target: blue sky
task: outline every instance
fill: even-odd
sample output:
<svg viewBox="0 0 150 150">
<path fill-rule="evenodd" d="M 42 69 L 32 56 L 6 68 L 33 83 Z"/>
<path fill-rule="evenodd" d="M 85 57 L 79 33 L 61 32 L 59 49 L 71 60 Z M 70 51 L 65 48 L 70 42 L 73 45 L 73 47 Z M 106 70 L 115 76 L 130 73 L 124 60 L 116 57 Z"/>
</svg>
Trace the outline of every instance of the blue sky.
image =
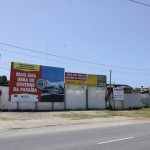
<svg viewBox="0 0 150 150">
<path fill-rule="evenodd" d="M 102 74 L 107 75 L 108 81 L 109 83 L 109 70 L 112 70 L 112 83 L 121 84 L 127 84 L 134 87 L 138 87 L 142 86 L 146 87 L 150 87 L 150 65 L 149 60 L 150 56 L 150 41 L 149 43 L 150 35 L 150 7 L 145 6 L 131 2 L 128 0 L 23 0 L 1 0 L 0 11 L 0 43 L 5 43 L 30 49 L 45 53 L 91 62 L 94 63 L 86 63 L 62 58 L 44 54 L 41 54 L 0 44 L 0 51 L 1 55 L 0 64 L 0 75 L 7 75 L 8 79 L 10 75 L 10 62 L 12 61 L 58 67 L 64 67 L 66 72 L 72 72 L 96 74 Z M 137 0 L 149 4 L 150 0 Z"/>
</svg>

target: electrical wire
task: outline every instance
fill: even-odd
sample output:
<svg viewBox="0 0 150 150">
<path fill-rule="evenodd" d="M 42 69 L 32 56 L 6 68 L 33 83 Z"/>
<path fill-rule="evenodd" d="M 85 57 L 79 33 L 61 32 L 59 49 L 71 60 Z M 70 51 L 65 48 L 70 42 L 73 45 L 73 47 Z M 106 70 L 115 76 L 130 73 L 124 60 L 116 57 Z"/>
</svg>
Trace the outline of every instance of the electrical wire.
<svg viewBox="0 0 150 150">
<path fill-rule="evenodd" d="M 88 68 L 95 69 L 101 70 L 99 69 L 103 70 L 107 70 L 109 69 L 104 69 L 96 67 L 92 67 L 83 65 L 73 64 L 69 62 L 70 63 L 66 62 L 60 61 L 50 59 L 37 56 L 30 55 L 18 52 L 13 52 L 9 50 L 4 49 L 0 49 L 0 50 L 8 52 L 17 54 L 26 56 L 35 58 L 40 59 L 47 60 L 55 62 L 62 63 L 69 65 L 74 65 L 75 66 Z"/>
<path fill-rule="evenodd" d="M 2 69 L 11 71 L 10 70 L 10 69 L 2 67 L 0 67 Z"/>
<path fill-rule="evenodd" d="M 56 55 L 48 53 L 42 52 L 35 50 L 30 49 L 17 46 L 5 43 L 0 42 L 0 45 L 3 45 L 15 48 L 24 50 L 37 53 L 47 55 L 54 57 L 66 59 L 74 61 L 78 61 L 79 62 L 91 64 L 96 65 L 102 66 L 115 68 L 124 69 L 137 70 L 146 71 L 150 71 L 149 69 L 135 68 L 126 67 L 118 66 L 104 64 L 96 63 L 97 62 L 92 62 L 84 60 L 76 59 L 68 57 L 60 56 L 61 55 Z"/>
<path fill-rule="evenodd" d="M 146 6 L 149 6 L 150 8 L 150 5 L 145 3 L 133 0 L 129 0 L 129 1 L 139 4 Z"/>
<path fill-rule="evenodd" d="M 109 71 L 109 69 L 104 69 L 96 67 L 85 66 L 83 65 L 74 64 L 66 62 L 53 60 L 50 59 L 37 56 L 35 56 L 31 55 L 18 52 L 14 52 L 9 50 L 4 49 L 0 49 L 0 50 L 8 52 L 17 54 L 26 56 L 35 58 L 40 59 L 47 60 L 55 62 L 67 64 L 68 65 L 69 64 L 70 65 L 74 65 L 75 66 L 89 68 L 93 69 L 104 70 Z M 150 75 L 150 74 L 137 73 L 133 72 L 127 72 L 115 70 L 111 70 L 115 73 L 121 73 L 125 74 L 140 75 Z"/>
</svg>

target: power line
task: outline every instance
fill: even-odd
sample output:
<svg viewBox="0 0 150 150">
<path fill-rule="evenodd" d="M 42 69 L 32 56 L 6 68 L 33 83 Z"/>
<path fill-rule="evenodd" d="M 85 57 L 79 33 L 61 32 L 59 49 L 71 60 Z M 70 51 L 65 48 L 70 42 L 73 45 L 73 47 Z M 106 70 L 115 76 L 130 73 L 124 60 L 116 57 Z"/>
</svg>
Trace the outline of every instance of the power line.
<svg viewBox="0 0 150 150">
<path fill-rule="evenodd" d="M 125 80 L 126 81 L 133 81 L 133 80 L 120 79 L 116 78 L 118 79 L 113 79 L 112 82 L 113 84 L 113 82 Z M 0 67 L 0 69 L 4 69 L 5 70 L 10 71 L 10 69 L 2 67 Z M 144 80 L 134 80 L 134 81 L 139 82 L 144 82 L 142 81 Z M 109 83 L 109 80 L 107 80 L 107 83 Z M 150 82 L 148 81 L 144 81 L 145 82 Z"/>
<path fill-rule="evenodd" d="M 109 66 L 111 65 L 100 64 L 93 62 L 86 61 L 72 58 L 61 56 L 48 53 L 42 52 L 35 50 L 30 49 L 17 46 L 8 44 L 6 43 L 0 43 L 2 45 L 3 45 L 15 48 L 20 49 L 22 49 L 28 51 L 37 53 L 51 56 L 55 57 L 60 58 L 71 60 L 76 61 L 87 63 L 98 65 Z"/>
<path fill-rule="evenodd" d="M 138 75 L 149 76 L 150 74 L 137 73 L 133 72 L 127 72 L 115 70 L 111 70 L 115 73 L 128 74 L 134 75 Z M 81 67 L 85 67 L 88 68 L 101 70 L 110 71 L 109 69 L 104 69 L 93 67 L 86 66 L 78 65 L 77 66 Z M 5 68 L 0 67 L 2 69 L 9 70 L 11 69 Z M 72 65 L 76 65 L 77 64 L 70 64 Z M 66 62 L 62 62 L 60 63 L 64 63 Z"/>
<path fill-rule="evenodd" d="M 150 74 L 138 74 L 138 73 L 120 72 L 120 73 L 123 73 L 124 74 L 124 73 L 127 73 L 127 74 L 137 75 L 137 74 L 139 75 L 150 75 Z M 4 68 L 4 67 L 0 67 L 0 69 L 7 70 L 7 71 L 10 71 L 10 69 L 7 68 Z M 118 79 L 119 78 L 115 79 L 115 81 L 112 82 L 115 82 L 117 80 L 118 81 L 118 80 L 121 80 L 121 81 L 125 79 Z M 139 82 L 143 82 L 143 80 L 140 81 L 140 80 L 135 80 Z M 115 73 L 115 72 L 118 72 L 114 70 L 113 71 Z M 148 81 L 144 81 L 144 82 L 148 82 Z M 127 81 L 126 78 L 125 81 Z M 130 80 L 130 81 L 133 81 L 133 80 Z M 119 72 L 119 71 L 118 71 Z M 129 80 L 128 81 L 129 81 Z M 107 81 L 108 82 L 108 81 Z"/>
<path fill-rule="evenodd" d="M 139 4 L 146 6 L 149 6 L 150 8 L 150 5 L 148 4 L 137 1 L 133 0 L 129 0 L 129 1 Z"/>
<path fill-rule="evenodd" d="M 96 67 L 92 67 L 83 65 L 74 64 L 66 62 L 61 61 L 53 60 L 46 58 L 35 56 L 22 53 L 18 52 L 13 52 L 9 50 L 4 49 L 0 49 L 0 50 L 8 52 L 17 54 L 31 57 L 40 59 L 47 60 L 55 62 L 67 64 L 68 65 L 69 64 L 70 65 L 74 65 L 75 66 L 88 68 L 102 70 L 107 70 L 107 71 L 110 69 L 104 69 Z"/>
<path fill-rule="evenodd" d="M 10 70 L 10 69 L 2 67 L 0 67 L 2 69 L 11 71 Z"/>
<path fill-rule="evenodd" d="M 75 61 L 91 64 L 98 65 L 107 67 L 111 67 L 115 68 L 124 69 L 137 70 L 146 71 L 150 71 L 149 69 L 135 68 L 126 67 L 118 66 L 104 64 L 96 63 L 97 62 L 92 62 L 84 60 L 76 59 L 68 57 L 60 56 L 61 55 L 56 55 L 48 53 L 42 52 L 35 50 L 30 49 L 17 46 L 5 43 L 0 43 L 2 45 L 3 45 L 19 49 L 22 49 L 28 51 L 37 53 L 47 55 L 54 57 L 66 59 L 74 61 Z"/>
<path fill-rule="evenodd" d="M 45 60 L 48 60 L 61 63 L 68 64 L 67 62 L 53 60 L 46 58 L 44 58 L 36 56 L 26 54 L 18 52 L 14 52 L 9 50 L 4 49 L 0 49 L 0 50 L 8 52 L 17 54 L 22 55 L 29 56 L 30 57 L 37 58 Z M 114 70 L 113 69 L 114 73 L 124 73 L 122 74 L 126 73 L 125 74 L 140 75 L 150 75 L 150 74 L 135 73 L 131 72 L 126 72 Z M 82 65 L 80 65 L 69 63 L 69 65 L 75 65 L 76 66 L 89 68 L 93 69 L 104 70 L 109 71 L 109 69 L 103 69 L 95 67 L 86 66 Z M 5 70 L 9 70 L 11 69 L 6 69 L 5 67 Z"/>
<path fill-rule="evenodd" d="M 129 74 L 136 75 L 150 75 L 150 74 L 146 74 L 138 73 L 126 72 L 113 70 L 111 71 L 115 71 L 116 74 L 116 72 L 121 73 Z"/>
<path fill-rule="evenodd" d="M 18 52 L 14 52 L 9 50 L 4 49 L 0 49 L 0 50 L 8 52 L 17 54 L 22 55 L 28 56 L 31 57 L 40 59 L 47 60 L 60 63 L 68 64 L 68 62 L 59 61 L 53 60 L 46 58 L 35 56 L 22 53 Z M 127 72 L 115 70 L 112 70 L 116 72 L 114 73 L 123 73 L 127 74 L 140 75 L 150 75 L 150 74 L 137 73 L 133 72 Z M 80 65 L 69 63 L 69 65 L 74 65 L 75 66 L 89 68 L 93 69 L 104 70 L 109 71 L 109 69 L 104 69 L 96 67 L 92 67 L 88 66 Z"/>
</svg>

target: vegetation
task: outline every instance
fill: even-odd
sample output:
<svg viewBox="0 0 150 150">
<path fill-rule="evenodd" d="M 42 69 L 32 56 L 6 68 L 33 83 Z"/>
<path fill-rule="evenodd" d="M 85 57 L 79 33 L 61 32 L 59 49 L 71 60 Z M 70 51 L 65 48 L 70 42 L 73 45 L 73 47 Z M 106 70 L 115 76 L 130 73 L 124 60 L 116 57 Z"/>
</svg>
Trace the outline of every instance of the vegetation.
<svg viewBox="0 0 150 150">
<path fill-rule="evenodd" d="M 88 112 L 90 111 L 84 112 L 86 111 L 82 112 L 78 113 L 79 112 L 73 112 L 61 115 L 61 117 L 66 118 L 67 118 L 75 120 L 87 119 L 102 118 L 108 118 L 120 116 L 128 117 L 137 118 L 149 118 L 150 116 L 150 108 L 142 108 L 144 109 L 136 110 L 130 110 L 126 111 L 128 110 L 117 111 L 109 110 L 95 111 L 91 111 L 91 113 Z"/>
<path fill-rule="evenodd" d="M 0 76 L 0 86 L 4 85 L 8 85 L 9 84 L 9 80 L 6 79 L 8 78 L 4 75 L 2 76 Z"/>
</svg>

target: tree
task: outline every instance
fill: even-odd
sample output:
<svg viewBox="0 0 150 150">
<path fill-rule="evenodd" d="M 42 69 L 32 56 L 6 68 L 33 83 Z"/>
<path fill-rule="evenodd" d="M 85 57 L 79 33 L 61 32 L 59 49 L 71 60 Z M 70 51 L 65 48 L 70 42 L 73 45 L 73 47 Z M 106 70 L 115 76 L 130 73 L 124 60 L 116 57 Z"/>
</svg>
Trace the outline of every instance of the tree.
<svg viewBox="0 0 150 150">
<path fill-rule="evenodd" d="M 1 85 L 5 85 L 9 84 L 9 80 L 6 79 L 8 78 L 4 75 L 2 76 L 0 76 L 0 85 L 3 86 Z"/>
</svg>

